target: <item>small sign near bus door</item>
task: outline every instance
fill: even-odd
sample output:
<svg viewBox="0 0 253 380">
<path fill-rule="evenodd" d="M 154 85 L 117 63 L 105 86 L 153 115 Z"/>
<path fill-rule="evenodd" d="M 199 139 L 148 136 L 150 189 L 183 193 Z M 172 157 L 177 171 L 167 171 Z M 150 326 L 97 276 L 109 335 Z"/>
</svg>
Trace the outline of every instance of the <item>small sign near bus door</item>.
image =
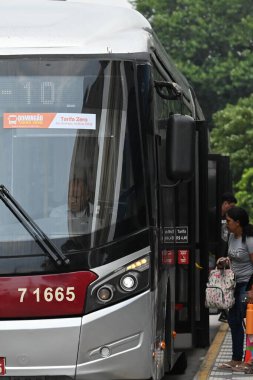
<svg viewBox="0 0 253 380">
<path fill-rule="evenodd" d="M 178 226 L 174 228 L 172 227 L 164 227 L 164 243 L 175 243 L 179 244 L 184 243 L 188 243 L 188 226 Z"/>
<path fill-rule="evenodd" d="M 178 264 L 184 264 L 188 265 L 189 263 L 189 251 L 188 249 L 186 250 L 178 250 Z"/>
<path fill-rule="evenodd" d="M 188 243 L 188 227 L 186 226 L 182 227 L 176 227 L 176 231 L 175 235 L 176 239 L 176 243 Z"/>
<path fill-rule="evenodd" d="M 165 250 L 163 251 L 162 252 L 162 264 L 173 265 L 175 264 L 175 254 L 174 250 Z"/>
</svg>

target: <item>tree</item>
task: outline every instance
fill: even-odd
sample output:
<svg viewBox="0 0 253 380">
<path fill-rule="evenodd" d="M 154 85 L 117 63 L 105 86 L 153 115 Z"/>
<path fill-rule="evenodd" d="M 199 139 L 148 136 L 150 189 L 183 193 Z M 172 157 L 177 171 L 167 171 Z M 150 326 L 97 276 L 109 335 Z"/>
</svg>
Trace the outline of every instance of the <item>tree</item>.
<svg viewBox="0 0 253 380">
<path fill-rule="evenodd" d="M 214 121 L 216 126 L 211 133 L 211 143 L 214 151 L 218 153 L 229 154 L 231 161 L 231 165 L 233 172 L 233 177 L 236 184 L 240 179 L 245 168 L 253 167 L 253 151 L 252 147 L 253 135 L 253 111 L 252 106 L 253 98 L 253 94 L 247 98 L 240 99 L 236 105 L 228 104 L 225 109 L 218 112 L 214 115 Z"/>
<path fill-rule="evenodd" d="M 211 143 L 214 151 L 218 153 L 228 154 L 230 157 L 234 186 L 238 193 L 238 197 L 243 203 L 245 207 L 246 203 L 248 211 L 252 207 L 252 202 L 248 202 L 250 197 L 253 199 L 252 190 L 248 185 L 252 179 L 253 155 L 253 110 L 252 106 L 253 102 L 253 94 L 247 98 L 240 99 L 236 105 L 228 104 L 225 109 L 218 112 L 214 115 L 214 121 L 216 126 L 211 133 Z M 246 191 L 250 196 L 246 196 Z"/>
<path fill-rule="evenodd" d="M 242 176 L 240 181 L 238 182 L 237 187 L 238 191 L 236 193 L 237 200 L 241 207 L 245 208 L 249 213 L 249 216 L 252 223 L 253 221 L 253 195 L 252 197 L 253 191 L 253 168 L 248 168 L 250 169 L 245 169 Z"/>
<path fill-rule="evenodd" d="M 230 155 L 232 174 L 234 185 L 239 202 L 251 212 L 253 205 L 252 169 L 253 165 L 253 112 L 252 108 L 253 96 L 253 8 L 251 2 L 246 0 L 133 0 L 137 9 L 147 17 L 165 48 L 180 69 L 192 84 L 208 121 L 211 127 L 211 145 L 214 152 Z"/>
<path fill-rule="evenodd" d="M 247 0 L 139 0 L 134 1 L 138 10 L 148 18 L 162 43 L 177 65 L 194 87 L 208 121 L 212 124 L 212 114 L 223 107 L 228 103 L 235 104 L 240 97 L 248 97 L 253 91 L 253 53 L 253 8 L 251 3 Z"/>
</svg>

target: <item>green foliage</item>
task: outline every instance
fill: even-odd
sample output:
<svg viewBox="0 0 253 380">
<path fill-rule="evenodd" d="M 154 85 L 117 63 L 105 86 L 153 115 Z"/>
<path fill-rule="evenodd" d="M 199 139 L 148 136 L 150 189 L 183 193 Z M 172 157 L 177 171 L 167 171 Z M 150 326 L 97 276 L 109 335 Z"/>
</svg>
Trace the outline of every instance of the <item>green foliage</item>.
<svg viewBox="0 0 253 380">
<path fill-rule="evenodd" d="M 249 168 L 253 166 L 253 148 L 252 144 L 253 138 L 253 110 L 252 106 L 253 102 L 253 94 L 247 98 L 240 99 L 236 105 L 228 104 L 225 108 L 214 115 L 214 121 L 216 126 L 211 133 L 211 142 L 213 150 L 218 153 L 230 155 L 231 165 L 233 175 L 234 183 L 240 181 L 241 176 L 245 168 Z"/>
<path fill-rule="evenodd" d="M 244 170 L 241 180 L 238 182 L 237 187 L 238 191 L 236 193 L 237 200 L 241 207 L 246 208 L 249 212 L 251 223 L 253 222 L 253 172 L 253 168 L 249 168 Z"/>
<path fill-rule="evenodd" d="M 235 104 L 240 97 L 249 96 L 253 91 L 253 56 L 252 52 L 253 46 L 252 36 L 253 32 L 253 6 L 248 0 L 159 0 L 135 0 L 137 9 L 148 18 L 162 43 L 179 68 L 191 82 L 197 94 L 207 119 L 211 122 L 213 112 L 223 108 L 228 103 Z"/>
<path fill-rule="evenodd" d="M 212 130 L 211 137 L 212 148 L 218 153 L 227 153 L 230 157 L 234 186 L 238 203 L 248 211 L 251 219 L 253 222 L 253 144 L 253 110 L 252 106 L 253 102 L 253 93 L 250 97 L 241 99 L 238 102 L 235 106 L 228 104 L 225 109 L 218 112 L 214 115 L 214 119 L 216 127 Z"/>
<path fill-rule="evenodd" d="M 239 202 L 243 206 L 252 214 L 253 204 L 252 168 L 253 164 L 253 57 L 253 9 L 252 2 L 244 0 L 132 0 L 135 4 L 136 8 L 147 17 L 165 48 L 178 67 L 192 84 L 211 128 L 211 145 L 214 152 L 230 155 L 233 180 Z"/>
</svg>

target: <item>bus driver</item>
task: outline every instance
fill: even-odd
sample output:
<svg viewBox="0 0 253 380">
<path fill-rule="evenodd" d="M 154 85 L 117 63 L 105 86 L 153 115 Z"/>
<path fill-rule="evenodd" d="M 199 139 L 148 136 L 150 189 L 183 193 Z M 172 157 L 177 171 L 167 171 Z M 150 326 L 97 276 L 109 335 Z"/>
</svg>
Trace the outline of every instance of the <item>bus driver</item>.
<svg viewBox="0 0 253 380">
<path fill-rule="evenodd" d="M 49 217 L 56 218 L 61 218 L 63 219 L 67 217 L 69 230 L 73 233 L 81 233 L 85 231 L 91 227 L 93 210 L 93 205 L 89 200 L 90 196 L 87 181 L 82 178 L 75 178 L 69 182 L 68 199 L 68 204 L 62 205 L 52 210 Z"/>
</svg>

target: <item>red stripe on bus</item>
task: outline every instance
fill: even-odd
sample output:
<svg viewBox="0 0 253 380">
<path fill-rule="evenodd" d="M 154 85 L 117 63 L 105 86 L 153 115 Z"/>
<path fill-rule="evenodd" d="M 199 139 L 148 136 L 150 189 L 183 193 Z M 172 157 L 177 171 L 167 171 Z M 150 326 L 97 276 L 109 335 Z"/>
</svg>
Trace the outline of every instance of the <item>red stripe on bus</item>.
<svg viewBox="0 0 253 380">
<path fill-rule="evenodd" d="M 41 317 L 55 317 L 62 316 L 83 315 L 87 288 L 98 276 L 92 272 L 86 271 L 77 272 L 43 275 L 5 277 L 0 277 L 0 318 L 18 318 Z"/>
</svg>

